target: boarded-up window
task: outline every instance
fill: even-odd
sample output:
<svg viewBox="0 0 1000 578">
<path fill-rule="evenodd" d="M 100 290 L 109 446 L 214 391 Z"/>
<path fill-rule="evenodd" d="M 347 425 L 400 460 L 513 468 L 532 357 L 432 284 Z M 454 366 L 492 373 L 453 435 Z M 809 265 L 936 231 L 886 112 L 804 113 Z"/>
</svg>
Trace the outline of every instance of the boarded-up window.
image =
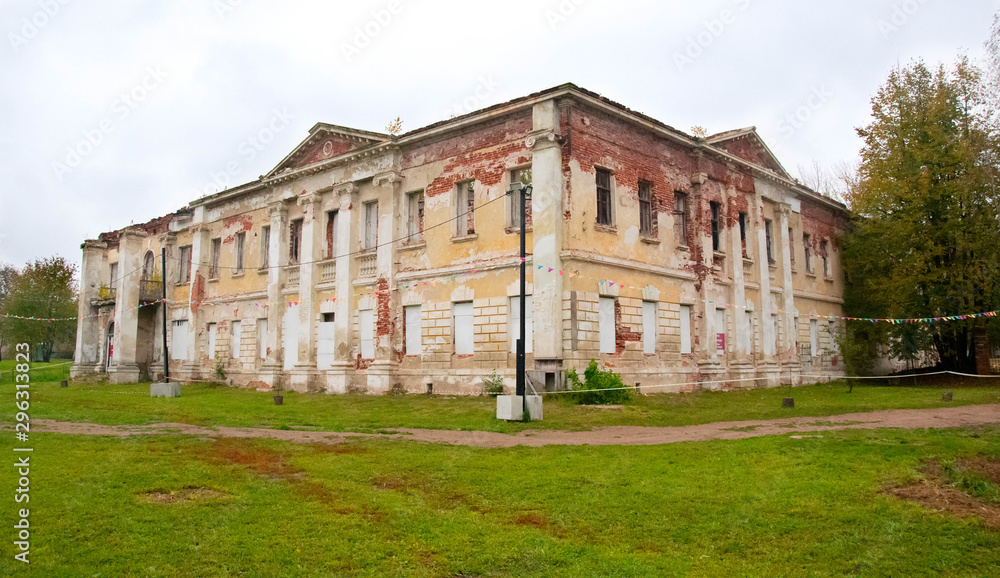
<svg viewBox="0 0 1000 578">
<path fill-rule="evenodd" d="M 726 310 L 722 308 L 716 308 L 715 315 L 716 355 L 719 356 L 723 356 L 726 350 Z"/>
<path fill-rule="evenodd" d="M 175 320 L 172 324 L 171 346 L 170 355 L 172 360 L 187 360 L 188 338 L 188 324 L 187 320 Z"/>
<path fill-rule="evenodd" d="M 210 243 L 210 256 L 209 279 L 216 279 L 219 277 L 220 269 L 221 246 L 222 242 L 221 238 L 213 238 Z"/>
<path fill-rule="evenodd" d="M 369 202 L 364 205 L 364 213 L 365 217 L 364 226 L 364 232 L 362 249 L 367 250 L 375 250 L 377 246 L 378 207 L 378 202 Z"/>
<path fill-rule="evenodd" d="M 810 339 L 811 355 L 814 357 L 818 356 L 819 348 L 818 320 L 814 319 L 810 319 Z"/>
<path fill-rule="evenodd" d="M 238 275 L 244 273 L 244 265 L 245 243 L 246 234 L 243 232 L 236 234 L 234 242 L 234 265 L 235 269 L 234 274 Z"/>
<path fill-rule="evenodd" d="M 375 355 L 374 339 L 375 335 L 374 318 L 374 311 L 370 309 L 359 311 L 358 323 L 359 325 L 359 336 L 362 359 L 374 359 Z"/>
<path fill-rule="evenodd" d="M 423 192 L 415 192 L 407 195 L 407 244 L 418 244 L 424 241 L 423 233 L 424 231 L 424 196 Z"/>
<path fill-rule="evenodd" d="M 214 360 L 216 356 L 217 328 L 216 323 L 209 323 L 207 327 L 208 338 L 207 349 L 208 349 L 207 353 L 209 360 Z"/>
<path fill-rule="evenodd" d="M 656 302 L 648 301 L 643 301 L 642 306 L 643 334 L 643 348 L 645 354 L 656 354 L 657 327 L 657 306 Z"/>
<path fill-rule="evenodd" d="M 685 193 L 675 192 L 674 197 L 674 226 L 676 242 L 679 246 L 687 246 L 688 242 L 688 209 L 687 196 Z"/>
<path fill-rule="evenodd" d="M 615 310 L 615 299 L 608 297 L 599 297 L 599 340 L 601 353 L 615 353 L 616 337 Z"/>
<path fill-rule="evenodd" d="M 189 283 L 190 279 L 192 252 L 191 246 L 183 246 L 179 248 L 179 268 L 178 283 Z"/>
<path fill-rule="evenodd" d="M 332 313 L 324 313 L 320 321 L 317 325 L 317 369 L 322 370 L 326 370 L 332 368 L 335 361 L 336 340 L 335 327 L 335 315 Z"/>
<path fill-rule="evenodd" d="M 406 355 L 411 355 L 418 356 L 422 354 L 422 310 L 420 305 L 414 305 L 404 307 L 405 327 L 405 349 Z"/>
<path fill-rule="evenodd" d="M 454 341 L 455 353 L 461 355 L 472 355 L 474 352 L 474 311 L 472 302 L 455 302 L 453 306 Z"/>
<path fill-rule="evenodd" d="M 289 259 L 291 264 L 297 264 L 300 262 L 301 254 L 302 232 L 303 224 L 303 219 L 297 219 L 290 222 L 289 253 Z"/>
<path fill-rule="evenodd" d="M 241 321 L 233 321 L 231 324 L 230 349 L 230 357 L 237 360 L 240 356 L 242 333 Z"/>
<path fill-rule="evenodd" d="M 639 181 L 638 186 L 639 213 L 640 227 L 640 234 L 648 237 L 652 237 L 656 235 L 656 228 L 655 215 L 652 205 L 652 183 L 645 181 Z"/>
<path fill-rule="evenodd" d="M 475 202 L 474 181 L 466 181 L 458 184 L 456 190 L 455 212 L 456 224 L 455 235 L 460 237 L 475 234 Z"/>
<path fill-rule="evenodd" d="M 520 297 L 516 296 L 509 299 L 510 322 L 509 326 L 510 342 L 510 348 L 511 352 L 516 353 L 516 346 L 520 333 L 520 323 L 521 319 L 520 310 Z M 525 319 L 525 353 L 533 353 L 533 300 L 531 295 L 525 295 L 525 308 L 527 312 Z"/>
<path fill-rule="evenodd" d="M 511 171 L 511 185 L 519 187 L 509 194 L 510 200 L 510 207 L 509 224 L 510 228 L 516 230 L 520 230 L 521 214 L 521 204 L 522 198 L 520 187 L 525 187 L 532 184 L 532 172 L 530 168 L 516 169 Z M 525 207 L 525 218 L 526 226 L 530 228 L 532 221 L 532 206 L 530 196 Z"/>
<path fill-rule="evenodd" d="M 688 354 L 692 353 L 691 330 L 691 305 L 680 305 L 680 325 L 681 347 L 681 354 Z"/>
<path fill-rule="evenodd" d="M 263 360 L 267 359 L 267 336 L 268 324 L 266 318 L 259 318 L 256 323 L 258 354 L 259 359 Z"/>
<path fill-rule="evenodd" d="M 603 169 L 596 169 L 597 205 L 597 225 L 612 226 L 612 202 L 611 175 L 610 171 Z"/>
<path fill-rule="evenodd" d="M 339 213 L 337 210 L 327 212 L 326 235 L 326 258 L 330 259 L 337 256 L 336 250 L 337 242 L 337 221 Z"/>
<path fill-rule="evenodd" d="M 265 226 L 261 228 L 260 251 L 261 249 L 260 263 L 259 265 L 260 269 L 267 269 L 270 265 L 270 244 L 271 230 L 270 226 Z"/>
</svg>

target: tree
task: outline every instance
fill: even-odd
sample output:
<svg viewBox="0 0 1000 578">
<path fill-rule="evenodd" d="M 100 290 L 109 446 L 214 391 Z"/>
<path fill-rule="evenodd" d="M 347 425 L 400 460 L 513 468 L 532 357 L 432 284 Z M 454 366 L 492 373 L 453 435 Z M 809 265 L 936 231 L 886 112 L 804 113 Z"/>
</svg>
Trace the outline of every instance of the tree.
<svg viewBox="0 0 1000 578">
<path fill-rule="evenodd" d="M 14 283 L 19 273 L 16 268 L 7 263 L 0 262 L 0 312 L 3 311 L 7 296 L 10 294 Z M 4 339 L 4 325 L 0 322 L 0 359 L 2 359 L 2 353 L 5 342 Z"/>
<path fill-rule="evenodd" d="M 76 320 L 56 321 L 46 320 L 72 318 L 77 314 L 75 274 L 77 265 L 69 263 L 61 256 L 29 262 L 16 278 L 3 304 L 2 313 L 18 318 L 3 318 L 3 332 L 8 342 L 26 343 L 38 348 L 44 361 L 49 362 L 55 344 L 72 340 L 75 333 Z"/>
<path fill-rule="evenodd" d="M 922 61 L 894 71 L 872 100 L 872 123 L 857 131 L 864 141 L 859 169 L 845 196 L 853 213 L 851 226 L 842 240 L 844 268 L 850 282 L 845 292 L 845 309 L 849 317 L 924 318 L 996 310 L 1000 304 L 1000 262 L 995 258 L 1000 239 L 998 220 L 1000 140 L 993 120 L 995 111 L 985 94 L 983 74 L 963 57 L 950 72 L 942 66 L 932 72 Z M 950 323 L 850 326 L 853 336 L 886 344 L 893 354 L 904 359 L 923 350 L 936 350 L 945 368 L 967 371 L 975 368 L 972 333 L 986 328 L 986 319 Z"/>
</svg>

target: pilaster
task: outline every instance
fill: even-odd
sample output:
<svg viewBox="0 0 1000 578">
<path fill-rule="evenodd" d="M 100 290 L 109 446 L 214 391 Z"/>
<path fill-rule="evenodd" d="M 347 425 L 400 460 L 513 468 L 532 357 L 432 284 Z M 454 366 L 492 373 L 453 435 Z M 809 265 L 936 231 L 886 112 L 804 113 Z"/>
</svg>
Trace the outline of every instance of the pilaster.
<svg viewBox="0 0 1000 578">
<path fill-rule="evenodd" d="M 142 242 L 147 235 L 142 229 L 130 227 L 121 232 L 119 242 L 118 279 L 116 285 L 115 312 L 115 325 L 113 339 L 114 356 L 108 371 L 110 382 L 115 383 L 126 383 L 139 381 L 139 368 L 136 362 L 136 352 L 138 323 L 139 281 L 141 274 Z"/>
<path fill-rule="evenodd" d="M 95 312 L 91 304 L 92 300 L 97 297 L 100 286 L 101 267 L 104 253 L 107 249 L 107 243 L 89 239 L 81 245 L 82 255 L 80 276 L 81 280 L 80 295 L 78 302 L 78 322 L 74 360 L 70 373 L 73 378 L 100 372 L 101 331 L 99 318 L 92 316 Z"/>
</svg>

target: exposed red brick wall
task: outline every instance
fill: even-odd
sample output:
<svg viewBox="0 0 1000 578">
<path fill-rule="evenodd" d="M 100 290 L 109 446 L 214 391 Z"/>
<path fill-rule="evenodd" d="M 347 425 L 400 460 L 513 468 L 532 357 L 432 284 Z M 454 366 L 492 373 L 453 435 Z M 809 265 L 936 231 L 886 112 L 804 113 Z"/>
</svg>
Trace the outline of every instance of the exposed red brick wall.
<svg viewBox="0 0 1000 578">
<path fill-rule="evenodd" d="M 389 284 L 385 278 L 379 278 L 374 285 L 377 292 L 376 323 L 376 337 L 392 335 L 394 327 L 394 321 L 391 317 Z"/>
<path fill-rule="evenodd" d="M 616 348 L 615 356 L 620 356 L 624 353 L 627 342 L 640 342 L 642 337 L 641 333 L 622 323 L 621 316 L 621 305 L 617 298 L 614 303 L 615 328 Z"/>
<path fill-rule="evenodd" d="M 251 214 L 246 213 L 237 215 L 229 217 L 223 218 L 223 243 L 226 244 L 232 243 L 238 233 L 251 231 L 253 227 L 253 220 Z"/>
<path fill-rule="evenodd" d="M 195 273 L 195 280 L 192 286 L 190 300 L 190 308 L 193 313 L 197 313 L 205 296 L 205 278 L 199 273 Z"/>
<path fill-rule="evenodd" d="M 331 158 L 339 156 L 358 148 L 363 144 L 345 137 L 331 135 L 326 138 L 324 138 L 310 148 L 294 163 L 294 167 L 298 168 L 306 166 Z M 327 148 L 325 144 L 329 142 L 331 146 Z"/>
</svg>

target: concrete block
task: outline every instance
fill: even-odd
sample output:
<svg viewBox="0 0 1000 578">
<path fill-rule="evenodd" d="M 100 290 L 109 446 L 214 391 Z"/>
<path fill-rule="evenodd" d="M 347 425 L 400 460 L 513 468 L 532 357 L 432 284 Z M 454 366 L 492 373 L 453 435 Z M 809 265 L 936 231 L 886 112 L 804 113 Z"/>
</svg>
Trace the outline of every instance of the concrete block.
<svg viewBox="0 0 1000 578">
<path fill-rule="evenodd" d="M 497 396 L 497 419 L 512 421 L 521 421 L 523 417 L 524 399 L 520 396 L 505 395 L 503 396 Z M 543 420 L 543 405 L 541 396 L 527 396 L 527 406 L 529 415 L 532 420 Z"/>
<path fill-rule="evenodd" d="M 180 383 L 154 383 L 150 385 L 150 397 L 180 397 Z"/>
</svg>

